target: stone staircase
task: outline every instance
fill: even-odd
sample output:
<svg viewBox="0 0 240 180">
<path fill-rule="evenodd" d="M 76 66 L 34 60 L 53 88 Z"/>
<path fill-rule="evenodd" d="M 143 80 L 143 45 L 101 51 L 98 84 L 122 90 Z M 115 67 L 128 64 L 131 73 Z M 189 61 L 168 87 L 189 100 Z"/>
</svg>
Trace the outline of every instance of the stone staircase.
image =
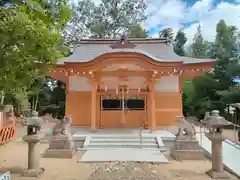
<svg viewBox="0 0 240 180">
<path fill-rule="evenodd" d="M 168 149 L 165 148 L 163 143 L 160 137 L 148 136 L 146 136 L 142 137 L 142 141 L 141 138 L 138 136 L 126 136 L 120 135 L 116 136 L 107 135 L 109 136 L 88 136 L 85 140 L 83 147 L 83 149 L 89 150 L 92 149 L 110 149 L 129 148 L 136 148 L 141 149 L 139 148 L 153 150 L 167 151 Z"/>
</svg>

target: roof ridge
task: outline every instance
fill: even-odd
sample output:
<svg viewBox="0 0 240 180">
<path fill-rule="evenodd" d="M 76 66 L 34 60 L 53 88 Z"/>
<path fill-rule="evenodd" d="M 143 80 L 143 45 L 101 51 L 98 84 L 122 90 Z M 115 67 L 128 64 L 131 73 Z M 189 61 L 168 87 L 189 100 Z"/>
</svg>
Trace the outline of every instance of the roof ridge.
<svg viewBox="0 0 240 180">
<path fill-rule="evenodd" d="M 78 41 L 73 42 L 76 44 L 111 44 L 116 43 L 120 41 L 119 39 L 81 39 Z M 165 38 L 129 38 L 125 41 L 137 44 L 148 43 L 167 43 L 167 39 Z"/>
</svg>

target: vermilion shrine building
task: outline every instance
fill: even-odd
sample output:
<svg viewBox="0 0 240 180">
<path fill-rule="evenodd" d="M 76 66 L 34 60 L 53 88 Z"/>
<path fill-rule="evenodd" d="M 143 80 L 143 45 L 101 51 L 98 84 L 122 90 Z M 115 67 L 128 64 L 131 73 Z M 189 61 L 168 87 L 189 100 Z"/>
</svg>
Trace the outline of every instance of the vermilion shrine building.
<svg viewBox="0 0 240 180">
<path fill-rule="evenodd" d="M 211 70 L 215 60 L 203 59 L 199 59 L 179 56 L 175 54 L 171 45 L 168 45 L 164 39 L 123 39 L 121 40 L 85 39 L 75 44 L 73 55 L 59 60 L 56 66 L 51 72 L 51 76 L 66 83 L 66 115 L 71 116 L 73 120 L 72 125 L 88 127 L 92 129 L 103 128 L 137 128 L 141 127 L 148 128 L 155 130 L 157 126 L 169 126 L 174 124 L 175 116 L 182 116 L 182 97 L 181 93 L 183 80 Z"/>
</svg>

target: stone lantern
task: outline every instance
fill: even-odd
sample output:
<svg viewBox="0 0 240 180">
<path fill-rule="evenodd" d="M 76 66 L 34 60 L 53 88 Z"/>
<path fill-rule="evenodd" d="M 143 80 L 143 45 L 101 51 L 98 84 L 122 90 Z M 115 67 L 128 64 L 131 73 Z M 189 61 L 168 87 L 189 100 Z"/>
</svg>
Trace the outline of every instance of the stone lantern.
<svg viewBox="0 0 240 180">
<path fill-rule="evenodd" d="M 40 131 L 43 127 L 43 119 L 39 117 L 38 118 L 38 113 L 37 111 L 33 111 L 31 115 L 33 115 L 29 118 L 28 118 L 25 125 L 27 126 L 27 135 L 35 135 L 40 133 Z"/>
<path fill-rule="evenodd" d="M 37 177 L 43 172 L 43 168 L 40 168 L 40 162 L 39 164 L 40 156 L 39 152 L 37 152 L 37 148 L 36 146 L 40 141 L 42 139 L 44 135 L 41 131 L 41 130 L 43 127 L 43 122 L 42 118 L 38 117 L 38 112 L 34 111 L 32 113 L 32 117 L 28 118 L 25 125 L 27 126 L 27 135 L 23 136 L 23 140 L 28 143 L 28 168 L 23 172 L 23 176 L 32 177 Z"/>
<path fill-rule="evenodd" d="M 219 111 L 217 110 L 213 110 L 210 117 L 209 115 L 203 122 L 207 127 L 209 131 L 209 132 L 205 134 L 207 138 L 211 140 L 212 144 L 212 169 L 206 172 L 206 173 L 214 179 L 225 179 L 229 178 L 228 174 L 224 171 L 223 167 L 222 156 L 222 141 L 226 140 L 225 139 L 223 136 L 222 131 L 225 126 L 231 125 L 231 123 L 226 120 L 225 119 L 225 118 L 219 115 Z"/>
</svg>

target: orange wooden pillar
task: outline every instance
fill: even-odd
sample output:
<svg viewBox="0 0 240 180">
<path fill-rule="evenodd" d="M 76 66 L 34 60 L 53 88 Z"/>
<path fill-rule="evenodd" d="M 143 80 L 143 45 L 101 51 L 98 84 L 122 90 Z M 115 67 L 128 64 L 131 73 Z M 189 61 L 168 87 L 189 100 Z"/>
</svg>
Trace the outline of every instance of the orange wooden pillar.
<svg viewBox="0 0 240 180">
<path fill-rule="evenodd" d="M 180 95 L 180 99 L 181 103 L 180 102 L 180 107 L 182 114 L 181 112 L 181 116 L 185 116 L 183 114 L 183 104 L 182 93 L 182 89 L 184 80 L 182 75 L 178 76 L 179 78 L 179 90 L 178 91 Z"/>
<path fill-rule="evenodd" d="M 97 88 L 97 83 L 94 79 L 92 82 L 92 93 L 91 100 L 92 98 L 91 105 L 92 106 L 91 109 L 92 107 L 91 112 L 91 125 L 90 123 L 91 127 L 91 130 L 96 130 L 96 106 L 97 92 L 96 94 Z"/>
<path fill-rule="evenodd" d="M 150 83 L 150 93 L 151 109 L 151 127 L 152 131 L 155 131 L 156 129 L 156 117 L 155 102 L 155 82 L 153 79 Z"/>
<path fill-rule="evenodd" d="M 148 123 L 151 122 L 151 130 L 154 131 L 156 130 L 156 118 L 155 101 L 155 81 L 153 80 L 152 79 L 149 83 L 149 91 L 147 95 L 147 109 L 148 119 Z"/>
<path fill-rule="evenodd" d="M 152 124 L 151 120 L 152 122 L 151 113 L 151 103 L 150 92 L 148 92 L 146 96 L 147 96 L 146 100 L 147 98 L 147 113 L 146 111 L 147 115 L 147 119 L 148 127 L 149 129 L 151 125 L 152 128 Z"/>
<path fill-rule="evenodd" d="M 65 73 L 66 81 L 65 82 L 66 88 L 66 92 L 65 107 L 65 114 L 63 115 L 67 116 L 71 116 L 71 114 L 69 114 L 70 110 L 71 107 L 69 106 L 71 106 L 69 100 L 70 85 L 70 75 L 69 77 L 68 73 L 69 72 Z"/>
</svg>

